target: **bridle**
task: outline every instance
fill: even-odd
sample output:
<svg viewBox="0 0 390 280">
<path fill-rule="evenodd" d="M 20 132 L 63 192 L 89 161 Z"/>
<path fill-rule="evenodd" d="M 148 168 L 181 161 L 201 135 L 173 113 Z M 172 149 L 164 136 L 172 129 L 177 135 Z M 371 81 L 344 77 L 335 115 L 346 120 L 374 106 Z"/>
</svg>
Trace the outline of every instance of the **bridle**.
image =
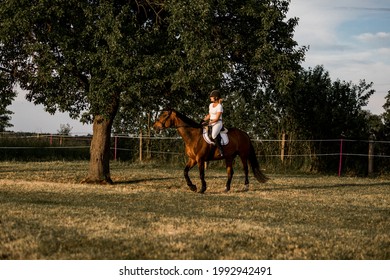
<svg viewBox="0 0 390 280">
<path fill-rule="evenodd" d="M 166 117 L 165 117 L 163 121 L 158 120 L 157 123 L 158 121 L 161 125 L 163 130 L 164 129 L 169 128 L 166 125 L 166 123 L 171 116 L 174 110 L 172 109 L 168 109 L 170 110 L 165 110 L 169 112 L 168 113 Z M 175 128 L 188 127 L 192 127 L 188 125 L 182 125 L 178 126 L 176 125 L 172 125 L 170 127 Z"/>
<path fill-rule="evenodd" d="M 171 110 L 168 110 L 168 114 L 167 115 L 163 121 L 158 120 L 158 122 L 162 125 L 162 129 L 164 129 L 169 128 L 165 126 L 165 125 L 167 121 L 170 117 L 173 111 L 174 110 L 169 109 Z"/>
</svg>

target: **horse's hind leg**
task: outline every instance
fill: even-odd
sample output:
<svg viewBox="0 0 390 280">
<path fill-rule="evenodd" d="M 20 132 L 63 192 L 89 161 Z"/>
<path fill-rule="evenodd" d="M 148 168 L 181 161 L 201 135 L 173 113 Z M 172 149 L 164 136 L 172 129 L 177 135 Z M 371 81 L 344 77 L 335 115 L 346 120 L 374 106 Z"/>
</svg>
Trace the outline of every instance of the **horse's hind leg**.
<svg viewBox="0 0 390 280">
<path fill-rule="evenodd" d="M 245 184 L 244 182 L 245 186 L 244 191 L 248 191 L 249 189 L 249 174 L 248 161 L 246 157 L 242 156 L 240 156 L 240 158 L 242 162 L 243 167 L 245 176 Z"/>
<path fill-rule="evenodd" d="M 226 158 L 225 163 L 226 163 L 226 167 L 228 178 L 226 185 L 225 192 L 229 192 L 231 187 L 231 183 L 233 176 L 234 172 L 233 167 L 233 159 L 231 158 Z"/>
<path fill-rule="evenodd" d="M 192 191 L 196 192 L 197 190 L 196 184 L 195 186 L 190 179 L 188 174 L 191 168 L 195 166 L 196 165 L 196 161 L 192 159 L 189 159 L 184 170 L 184 176 L 187 183 L 187 184 L 191 190 Z"/>
</svg>

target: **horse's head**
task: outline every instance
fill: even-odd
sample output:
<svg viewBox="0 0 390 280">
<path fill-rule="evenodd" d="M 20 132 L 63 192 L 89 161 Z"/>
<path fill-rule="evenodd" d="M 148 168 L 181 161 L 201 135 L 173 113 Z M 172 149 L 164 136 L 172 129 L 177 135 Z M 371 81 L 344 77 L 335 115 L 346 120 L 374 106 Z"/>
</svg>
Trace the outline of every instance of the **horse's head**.
<svg viewBox="0 0 390 280">
<path fill-rule="evenodd" d="M 171 109 L 167 109 L 169 110 L 164 110 L 157 119 L 153 126 L 154 129 L 156 130 L 160 130 L 174 126 L 175 111 Z"/>
</svg>

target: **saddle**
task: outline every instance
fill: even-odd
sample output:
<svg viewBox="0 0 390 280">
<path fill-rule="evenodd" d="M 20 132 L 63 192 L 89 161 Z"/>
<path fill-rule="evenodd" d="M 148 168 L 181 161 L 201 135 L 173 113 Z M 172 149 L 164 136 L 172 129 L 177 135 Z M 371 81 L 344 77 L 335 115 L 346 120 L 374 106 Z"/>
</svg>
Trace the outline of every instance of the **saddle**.
<svg viewBox="0 0 390 280">
<path fill-rule="evenodd" d="M 207 126 L 206 125 L 203 129 L 203 137 L 204 139 L 208 144 L 215 145 L 214 141 L 210 140 L 212 139 L 211 134 L 212 130 L 211 127 Z M 223 127 L 220 132 L 221 138 L 222 138 L 221 143 L 223 146 L 228 144 L 229 142 L 228 134 L 228 129 L 227 129 L 224 127 Z"/>
</svg>

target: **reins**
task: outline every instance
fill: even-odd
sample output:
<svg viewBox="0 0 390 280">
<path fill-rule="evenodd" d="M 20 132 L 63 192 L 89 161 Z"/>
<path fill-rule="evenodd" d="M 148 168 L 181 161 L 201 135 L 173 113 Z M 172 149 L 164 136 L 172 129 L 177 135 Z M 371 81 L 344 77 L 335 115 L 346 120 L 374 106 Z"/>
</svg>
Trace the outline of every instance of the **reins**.
<svg viewBox="0 0 390 280">
<path fill-rule="evenodd" d="M 174 110 L 170 109 L 169 111 L 168 109 L 168 113 L 167 115 L 163 121 L 159 121 L 161 124 L 163 129 L 169 128 L 165 125 L 167 121 L 171 116 Z M 178 125 L 180 126 L 173 125 L 169 126 L 172 128 L 176 128 L 176 129 L 185 127 L 192 128 L 202 128 L 202 125 L 201 127 L 197 127 L 187 124 L 183 125 Z M 177 118 L 181 120 L 182 122 L 187 123 L 184 120 L 177 116 Z M 176 112 L 176 116 L 178 113 L 179 112 Z"/>
</svg>

